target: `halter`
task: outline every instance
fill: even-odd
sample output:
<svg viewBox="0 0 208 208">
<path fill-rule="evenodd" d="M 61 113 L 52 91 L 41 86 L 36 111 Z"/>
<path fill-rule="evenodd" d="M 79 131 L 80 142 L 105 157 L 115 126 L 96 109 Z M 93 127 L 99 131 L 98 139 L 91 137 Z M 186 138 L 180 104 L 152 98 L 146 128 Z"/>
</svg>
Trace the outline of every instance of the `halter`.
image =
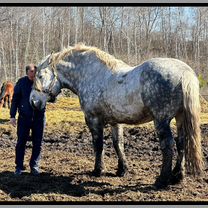
<svg viewBox="0 0 208 208">
<path fill-rule="evenodd" d="M 52 68 L 50 69 L 54 77 L 48 88 L 49 89 L 43 89 L 45 90 L 39 89 L 39 88 L 35 86 L 34 89 L 40 92 L 46 93 L 47 94 L 51 97 L 54 96 L 52 92 L 52 90 L 55 84 L 56 80 L 58 81 L 61 86 L 61 83 L 57 75 L 56 67 L 54 65 L 50 64 L 48 65 Z"/>
</svg>

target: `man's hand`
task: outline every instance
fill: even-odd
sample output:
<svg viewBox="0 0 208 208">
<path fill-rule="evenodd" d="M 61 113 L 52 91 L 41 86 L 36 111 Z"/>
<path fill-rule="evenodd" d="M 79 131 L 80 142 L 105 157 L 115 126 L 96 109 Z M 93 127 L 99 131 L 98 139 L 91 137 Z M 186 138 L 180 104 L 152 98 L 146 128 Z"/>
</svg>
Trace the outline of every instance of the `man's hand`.
<svg viewBox="0 0 208 208">
<path fill-rule="evenodd" d="M 10 124 L 15 127 L 16 127 L 16 119 L 14 118 L 10 118 Z"/>
</svg>

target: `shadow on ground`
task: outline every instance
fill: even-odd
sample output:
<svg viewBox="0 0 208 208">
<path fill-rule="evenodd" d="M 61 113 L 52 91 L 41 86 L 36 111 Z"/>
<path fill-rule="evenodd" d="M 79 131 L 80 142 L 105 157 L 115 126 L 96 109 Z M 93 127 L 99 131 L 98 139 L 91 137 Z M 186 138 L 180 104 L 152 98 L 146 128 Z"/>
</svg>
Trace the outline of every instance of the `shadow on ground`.
<svg viewBox="0 0 208 208">
<path fill-rule="evenodd" d="M 38 176 L 33 176 L 29 173 L 24 173 L 20 176 L 14 176 L 13 172 L 6 171 L 0 173 L 0 189 L 2 190 L 11 196 L 11 198 L 20 198 L 34 194 L 39 194 L 54 193 L 65 194 L 73 196 L 81 196 L 86 194 L 83 186 L 70 184 L 72 179 L 70 177 L 62 176 L 56 176 L 49 173 L 42 173 Z"/>
<path fill-rule="evenodd" d="M 24 197 L 28 197 L 34 194 L 45 194 L 49 193 L 64 194 L 75 197 L 80 197 L 88 195 L 89 193 L 98 195 L 103 196 L 106 194 L 111 195 L 122 193 L 128 191 L 137 191 L 145 193 L 152 192 L 156 190 L 152 185 L 143 184 L 139 184 L 135 186 L 125 186 L 113 187 L 110 183 L 104 182 L 88 181 L 82 182 L 78 184 L 72 184 L 73 177 L 67 176 L 57 176 L 50 173 L 42 173 L 38 176 L 33 176 L 29 173 L 24 173 L 20 176 L 14 176 L 14 173 L 9 171 L 5 171 L 0 173 L 0 190 L 3 190 L 5 193 L 9 194 L 11 198 L 18 198 L 20 199 Z M 75 175 L 76 178 L 79 175 L 83 175 L 83 173 Z M 86 173 L 84 174 L 90 175 L 90 173 Z"/>
<path fill-rule="evenodd" d="M 8 123 L 9 121 L 9 119 L 0 119 L 0 124 Z"/>
</svg>

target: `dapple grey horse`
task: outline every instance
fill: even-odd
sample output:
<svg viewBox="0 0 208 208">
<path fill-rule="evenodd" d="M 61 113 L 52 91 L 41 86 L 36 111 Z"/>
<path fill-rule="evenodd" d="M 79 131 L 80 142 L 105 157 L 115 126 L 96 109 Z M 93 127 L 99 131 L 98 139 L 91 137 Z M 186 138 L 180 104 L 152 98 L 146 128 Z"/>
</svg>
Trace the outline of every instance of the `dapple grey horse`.
<svg viewBox="0 0 208 208">
<path fill-rule="evenodd" d="M 78 95 L 81 107 L 84 113 L 86 122 L 92 135 L 95 157 L 94 175 L 99 176 L 103 173 L 104 169 L 103 154 L 103 130 L 106 123 L 112 126 L 113 143 L 118 157 L 118 168 L 117 175 L 122 176 L 126 173 L 127 167 L 126 158 L 124 152 L 124 144 L 122 124 L 141 124 L 153 120 L 160 142 L 163 160 L 160 175 L 156 180 L 155 185 L 159 188 L 166 187 L 167 185 L 179 182 L 183 179 L 185 167 L 187 172 L 195 176 L 200 174 L 203 169 L 203 163 L 201 146 L 200 127 L 200 117 L 199 85 L 197 77 L 191 68 L 183 62 L 172 58 L 154 58 L 145 62 L 139 66 L 131 67 L 119 60 L 97 48 L 83 45 L 77 45 L 57 53 L 49 55 L 39 65 L 32 91 L 30 97 L 30 102 L 33 107 L 37 109 L 41 109 L 45 107 L 47 101 L 53 100 L 60 92 L 62 88 L 67 88 Z M 176 139 L 176 143 L 178 154 L 175 167 L 172 170 L 172 161 L 174 140 L 171 132 L 170 121 L 174 118 L 176 119 L 178 136 Z"/>
</svg>

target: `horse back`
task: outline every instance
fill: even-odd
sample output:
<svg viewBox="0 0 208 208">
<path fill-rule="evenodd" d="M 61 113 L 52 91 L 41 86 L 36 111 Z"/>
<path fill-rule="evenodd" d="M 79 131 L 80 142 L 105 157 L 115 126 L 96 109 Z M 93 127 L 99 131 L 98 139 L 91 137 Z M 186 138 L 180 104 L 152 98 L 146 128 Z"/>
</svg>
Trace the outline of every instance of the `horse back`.
<svg viewBox="0 0 208 208">
<path fill-rule="evenodd" d="M 7 84 L 7 89 L 9 93 L 9 94 L 13 94 L 14 92 L 14 86 L 12 82 L 8 81 Z"/>
<path fill-rule="evenodd" d="M 1 89 L 0 95 L 0 99 L 1 99 L 8 95 L 11 96 L 13 96 L 14 90 L 14 86 L 12 82 L 8 81 L 7 81 L 3 83 Z"/>
</svg>

